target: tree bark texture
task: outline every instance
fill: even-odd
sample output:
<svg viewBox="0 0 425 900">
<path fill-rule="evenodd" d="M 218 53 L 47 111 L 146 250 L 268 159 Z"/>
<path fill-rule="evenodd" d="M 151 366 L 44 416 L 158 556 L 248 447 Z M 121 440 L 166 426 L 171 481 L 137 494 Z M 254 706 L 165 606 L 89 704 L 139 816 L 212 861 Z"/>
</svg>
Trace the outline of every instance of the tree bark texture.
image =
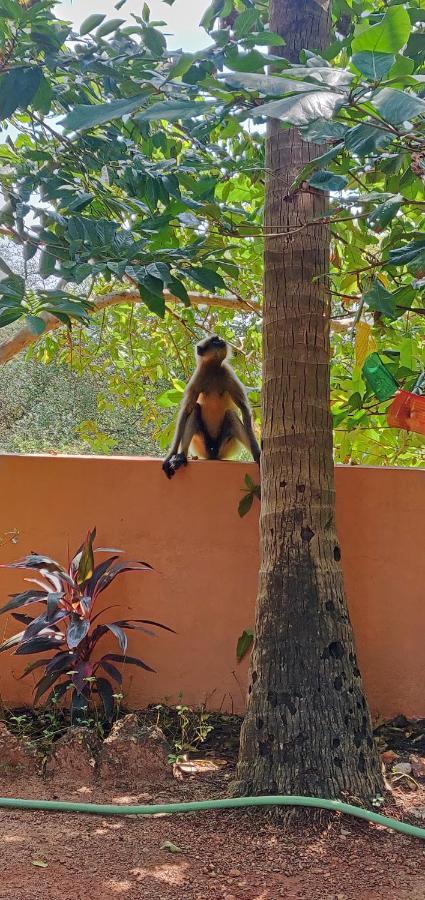
<svg viewBox="0 0 425 900">
<path fill-rule="evenodd" d="M 265 230 L 274 236 L 265 239 L 265 269 L 261 546 L 261 563 L 256 618 L 256 634 L 250 669 L 248 707 L 242 731 L 237 791 L 244 794 L 275 793 L 354 798 L 365 803 L 382 790 L 382 777 L 357 661 L 344 591 L 340 561 L 341 555 L 335 528 L 335 501 L 329 380 L 329 307 L 325 289 L 329 250 L 329 231 L 326 223 L 296 231 L 302 223 L 326 215 L 326 194 L 306 189 L 290 194 L 290 187 L 305 164 L 323 150 L 303 141 L 296 129 L 285 130 L 279 121 L 270 119 L 267 132 Z M 285 38 L 282 55 L 298 63 L 300 49 L 323 50 L 329 38 L 330 0 L 271 0 L 270 28 Z"/>
</svg>

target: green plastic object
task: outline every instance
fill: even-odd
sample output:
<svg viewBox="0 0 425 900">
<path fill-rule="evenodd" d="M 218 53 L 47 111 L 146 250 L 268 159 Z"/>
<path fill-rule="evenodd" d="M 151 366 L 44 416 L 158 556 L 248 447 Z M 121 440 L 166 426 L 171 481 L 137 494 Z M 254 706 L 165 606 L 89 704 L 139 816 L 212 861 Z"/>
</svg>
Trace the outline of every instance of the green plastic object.
<svg viewBox="0 0 425 900">
<path fill-rule="evenodd" d="M 276 795 L 217 799 L 200 801 L 191 801 L 145 805 L 126 805 L 85 803 L 51 800 L 37 800 L 0 797 L 0 807 L 33 810 L 69 812 L 107 816 L 112 815 L 141 815 L 176 814 L 225 809 L 276 806 L 291 806 L 324 809 L 353 816 L 390 829 L 402 834 L 425 840 L 425 828 L 391 818 L 369 810 L 340 801 L 321 798 L 290 795 Z"/>
<path fill-rule="evenodd" d="M 393 397 L 398 388 L 398 383 L 381 360 L 378 353 L 374 352 L 367 357 L 362 368 L 362 373 L 367 383 L 373 392 L 380 401 L 388 400 Z"/>
</svg>

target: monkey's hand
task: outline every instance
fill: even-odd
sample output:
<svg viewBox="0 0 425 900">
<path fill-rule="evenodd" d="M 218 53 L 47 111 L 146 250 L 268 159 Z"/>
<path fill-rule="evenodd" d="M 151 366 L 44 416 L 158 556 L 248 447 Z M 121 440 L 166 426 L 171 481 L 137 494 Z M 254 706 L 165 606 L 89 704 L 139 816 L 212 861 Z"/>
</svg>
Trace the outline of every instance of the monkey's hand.
<svg viewBox="0 0 425 900">
<path fill-rule="evenodd" d="M 182 465 L 187 466 L 187 459 L 185 453 L 177 453 L 179 454 L 174 454 L 170 457 L 165 459 L 162 468 L 167 478 L 170 479 L 174 476 L 176 472 Z"/>
</svg>

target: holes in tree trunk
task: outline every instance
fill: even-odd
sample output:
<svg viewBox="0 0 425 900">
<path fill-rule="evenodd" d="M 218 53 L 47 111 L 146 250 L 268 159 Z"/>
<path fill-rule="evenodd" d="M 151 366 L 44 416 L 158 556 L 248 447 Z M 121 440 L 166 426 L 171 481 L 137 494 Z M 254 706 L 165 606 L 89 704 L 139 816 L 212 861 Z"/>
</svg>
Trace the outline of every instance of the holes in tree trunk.
<svg viewBox="0 0 425 900">
<path fill-rule="evenodd" d="M 260 731 L 263 728 L 264 724 L 263 718 L 259 717 L 257 719 L 257 727 Z"/>
<path fill-rule="evenodd" d="M 335 606 L 334 602 L 330 600 L 331 601 L 326 601 L 325 607 L 327 611 L 331 612 L 335 612 Z"/>
<path fill-rule="evenodd" d="M 295 715 L 296 711 L 296 705 L 295 705 L 291 696 L 289 693 L 283 693 L 281 697 L 281 701 L 289 711 L 291 715 Z"/>
<path fill-rule="evenodd" d="M 305 526 L 301 528 L 301 538 L 303 542 L 305 542 L 309 543 L 312 539 L 313 538 L 315 533 L 314 532 L 309 526 Z"/>
<path fill-rule="evenodd" d="M 340 742 L 340 738 L 336 737 L 332 739 L 332 747 L 336 749 L 340 746 L 341 740 Z"/>
<path fill-rule="evenodd" d="M 283 480 L 280 482 L 280 486 L 283 488 L 286 488 L 287 484 L 287 481 Z"/>
<path fill-rule="evenodd" d="M 341 560 L 341 551 L 339 546 L 337 544 L 334 548 L 333 554 L 334 556 L 334 560 L 338 562 Z"/>
<path fill-rule="evenodd" d="M 354 736 L 354 743 L 357 748 L 358 748 L 361 746 L 363 739 L 362 735 L 360 732 L 356 732 Z"/>
<path fill-rule="evenodd" d="M 365 773 L 366 769 L 366 762 L 364 754 L 361 752 L 359 755 L 359 761 L 358 766 L 359 770 L 362 774 Z"/>
<path fill-rule="evenodd" d="M 330 657 L 334 659 L 342 659 L 344 655 L 344 647 L 340 641 L 334 641 L 329 644 L 328 651 Z"/>
<path fill-rule="evenodd" d="M 296 490 L 300 493 L 304 493 L 305 491 L 305 484 L 300 484 L 296 486 Z"/>
<path fill-rule="evenodd" d="M 255 684 L 256 681 L 258 676 L 256 671 L 255 670 L 252 672 L 251 679 L 253 684 Z"/>
<path fill-rule="evenodd" d="M 338 767 L 342 769 L 343 765 L 343 761 L 342 758 L 338 757 L 334 757 L 334 762 Z"/>
<path fill-rule="evenodd" d="M 273 691 L 269 691 L 267 697 L 268 701 L 270 704 L 272 708 L 276 708 L 277 704 L 277 696 L 275 692 Z"/>
<path fill-rule="evenodd" d="M 273 743 L 274 739 L 273 735 L 269 735 L 264 739 L 259 741 L 259 755 L 264 758 L 265 757 L 271 757 L 271 746 Z"/>
<path fill-rule="evenodd" d="M 334 687 L 336 691 L 341 691 L 341 690 L 343 686 L 343 680 L 342 675 L 338 675 L 334 680 Z"/>
<path fill-rule="evenodd" d="M 353 671 L 354 676 L 356 677 L 360 677 L 360 673 L 361 675 L 359 668 L 356 666 L 354 666 Z"/>
</svg>

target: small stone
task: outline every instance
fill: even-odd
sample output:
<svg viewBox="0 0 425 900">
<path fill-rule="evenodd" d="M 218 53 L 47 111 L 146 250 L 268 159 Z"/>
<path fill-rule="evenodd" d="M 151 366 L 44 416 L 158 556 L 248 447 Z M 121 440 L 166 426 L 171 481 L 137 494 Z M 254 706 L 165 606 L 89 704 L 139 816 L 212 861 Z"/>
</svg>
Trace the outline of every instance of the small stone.
<svg viewBox="0 0 425 900">
<path fill-rule="evenodd" d="M 393 766 L 392 772 L 395 774 L 410 775 L 412 772 L 412 765 L 408 762 L 400 762 Z"/>
<path fill-rule="evenodd" d="M 381 758 L 382 762 L 386 765 L 391 765 L 393 764 L 394 760 L 398 758 L 398 754 L 396 753 L 392 750 L 386 750 L 381 753 Z"/>
<path fill-rule="evenodd" d="M 412 773 L 415 778 L 425 778 L 425 757 L 417 756 L 419 755 L 412 754 L 409 759 L 412 767 Z"/>
<path fill-rule="evenodd" d="M 425 807 L 415 807 L 417 808 L 412 808 L 410 809 L 410 813 L 417 818 L 422 819 L 420 820 L 425 820 Z"/>
<path fill-rule="evenodd" d="M 237 877 L 237 878 L 242 876 L 242 872 L 240 870 L 236 869 L 231 869 L 229 872 L 229 876 L 232 877 Z"/>
</svg>

